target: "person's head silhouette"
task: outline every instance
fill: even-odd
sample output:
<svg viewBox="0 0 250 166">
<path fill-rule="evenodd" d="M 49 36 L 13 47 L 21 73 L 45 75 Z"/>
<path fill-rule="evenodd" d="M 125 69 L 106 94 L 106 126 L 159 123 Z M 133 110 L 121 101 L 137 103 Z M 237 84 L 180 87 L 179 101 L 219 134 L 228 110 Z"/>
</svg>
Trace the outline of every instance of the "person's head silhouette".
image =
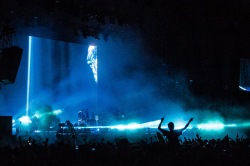
<svg viewBox="0 0 250 166">
<path fill-rule="evenodd" d="M 174 123 L 173 122 L 169 122 L 168 125 L 169 130 L 172 131 L 174 130 Z"/>
</svg>

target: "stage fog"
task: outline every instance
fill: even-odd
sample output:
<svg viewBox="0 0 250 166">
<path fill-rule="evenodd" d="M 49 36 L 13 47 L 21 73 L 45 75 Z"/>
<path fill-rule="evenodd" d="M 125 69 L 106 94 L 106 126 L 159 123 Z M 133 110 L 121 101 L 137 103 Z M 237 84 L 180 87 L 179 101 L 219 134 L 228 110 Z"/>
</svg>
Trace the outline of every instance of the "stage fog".
<svg viewBox="0 0 250 166">
<path fill-rule="evenodd" d="M 111 121 L 118 117 L 125 117 L 144 121 L 152 119 L 147 117 L 151 111 L 154 112 L 155 102 L 156 98 L 160 98 L 157 93 L 156 83 L 159 76 L 156 70 L 162 71 L 161 64 L 157 68 L 158 59 L 154 59 L 147 55 L 143 48 L 140 38 L 131 40 L 124 40 L 118 39 L 105 42 L 102 40 L 91 40 L 80 43 L 72 43 L 30 36 L 28 37 L 22 37 L 21 45 L 24 50 L 15 83 L 5 85 L 1 85 L 1 96 L 0 100 L 1 110 L 1 115 L 13 116 L 13 120 L 24 115 L 32 116 L 41 112 L 48 108 L 58 113 L 57 115 L 62 122 L 69 120 L 76 123 L 78 119 L 78 111 L 85 110 L 89 111 L 90 116 L 98 115 L 101 118 L 109 119 Z M 95 48 L 95 53 L 91 53 L 91 48 Z M 151 64 L 149 66 L 144 64 Z"/>
<path fill-rule="evenodd" d="M 65 122 L 68 120 L 74 124 L 79 121 L 78 112 L 83 110 L 88 112 L 88 118 L 100 121 L 99 125 L 106 125 L 127 124 L 133 122 L 139 123 L 154 122 L 152 126 L 157 127 L 160 118 L 165 116 L 166 122 L 172 121 L 176 123 L 176 128 L 183 127 L 190 117 L 195 117 L 194 121 L 190 126 L 194 128 L 205 128 L 205 130 L 199 130 L 199 132 L 207 132 L 206 127 L 208 130 L 222 130 L 225 128 L 245 123 L 249 116 L 247 108 L 220 100 L 211 102 L 201 97 L 200 98 L 194 97 L 189 89 L 192 83 L 188 78 L 185 71 L 171 69 L 169 65 L 160 59 L 152 53 L 148 53 L 149 48 L 145 48 L 145 43 L 137 36 L 130 35 L 133 37 L 124 39 L 111 39 L 107 42 L 100 40 L 86 40 L 76 43 L 60 41 L 30 36 L 21 37 L 22 41 L 19 46 L 23 48 L 22 57 L 15 83 L 11 84 L 1 84 L 0 99 L 1 116 L 11 116 L 16 120 L 21 117 L 27 115 L 31 117 L 40 117 L 44 115 L 53 114 L 59 119 L 59 122 Z M 236 130 L 232 135 L 240 131 Z M 222 127 L 218 129 L 218 125 Z"/>
</svg>

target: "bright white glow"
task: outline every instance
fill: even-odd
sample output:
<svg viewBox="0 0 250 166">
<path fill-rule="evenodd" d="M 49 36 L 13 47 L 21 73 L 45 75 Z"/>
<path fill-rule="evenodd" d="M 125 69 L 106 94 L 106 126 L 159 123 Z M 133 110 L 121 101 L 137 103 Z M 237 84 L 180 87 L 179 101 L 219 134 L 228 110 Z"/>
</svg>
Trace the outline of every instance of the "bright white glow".
<svg viewBox="0 0 250 166">
<path fill-rule="evenodd" d="M 55 115 L 61 114 L 62 112 L 62 110 L 60 109 L 56 109 L 58 110 L 54 110 L 53 113 Z"/>
<path fill-rule="evenodd" d="M 97 70 L 98 68 L 97 64 L 98 66 L 97 61 L 97 46 L 94 46 L 90 45 L 88 49 L 87 62 L 87 64 L 89 64 L 92 70 L 96 84 L 98 81 L 98 74 Z"/>
<path fill-rule="evenodd" d="M 237 127 L 237 125 L 235 124 L 228 124 L 223 126 L 227 127 Z"/>
<path fill-rule="evenodd" d="M 28 116 L 29 106 L 30 89 L 30 75 L 31 59 L 31 51 L 32 43 L 31 45 L 32 41 L 32 37 L 30 35 L 29 38 L 29 43 L 28 58 L 28 66 L 27 81 L 27 86 L 26 101 L 26 116 Z"/>
<path fill-rule="evenodd" d="M 181 129 L 185 127 L 183 126 L 185 126 L 187 122 L 181 121 L 183 120 L 178 120 L 175 122 L 174 123 L 175 126 L 174 129 Z M 189 126 L 188 128 L 190 128 Z"/>
<path fill-rule="evenodd" d="M 23 125 L 27 125 L 31 123 L 31 121 L 29 117 L 27 116 L 21 116 L 23 117 L 19 118 L 19 120 Z"/>
<path fill-rule="evenodd" d="M 110 128 L 113 129 L 124 130 L 127 129 L 133 130 L 137 129 L 142 128 L 140 124 L 134 123 L 130 123 L 132 124 L 124 125 L 117 125 Z"/>
<path fill-rule="evenodd" d="M 210 123 L 205 123 L 197 125 L 198 130 L 199 129 L 206 130 L 222 130 L 223 129 L 225 125 L 223 123 L 219 122 L 208 122 Z"/>
<path fill-rule="evenodd" d="M 157 128 L 160 122 L 160 120 L 155 120 L 157 121 L 145 122 L 147 123 L 142 123 L 141 126 L 145 128 Z"/>
</svg>

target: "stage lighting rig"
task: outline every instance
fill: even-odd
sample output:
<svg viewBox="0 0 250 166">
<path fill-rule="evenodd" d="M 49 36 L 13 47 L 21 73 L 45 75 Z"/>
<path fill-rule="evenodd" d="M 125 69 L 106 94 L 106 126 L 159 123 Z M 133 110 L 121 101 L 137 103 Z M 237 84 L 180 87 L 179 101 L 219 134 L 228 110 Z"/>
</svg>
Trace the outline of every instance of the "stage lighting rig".
<svg viewBox="0 0 250 166">
<path fill-rule="evenodd" d="M 15 82 L 16 77 L 17 73 L 20 63 L 22 55 L 23 49 L 17 46 L 13 46 L 12 43 L 12 35 L 16 33 L 15 29 L 14 28 L 10 26 L 10 22 L 9 20 L 5 20 L 2 27 L 0 36 L 1 44 L 0 66 L 0 82 L 2 82 L 4 84 L 10 84 Z"/>
</svg>

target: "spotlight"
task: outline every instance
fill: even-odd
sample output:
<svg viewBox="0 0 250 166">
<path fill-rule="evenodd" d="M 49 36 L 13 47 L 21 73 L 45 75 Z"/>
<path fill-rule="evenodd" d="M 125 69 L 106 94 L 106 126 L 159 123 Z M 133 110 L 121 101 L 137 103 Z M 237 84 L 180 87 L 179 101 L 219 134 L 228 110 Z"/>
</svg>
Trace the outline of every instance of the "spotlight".
<svg viewBox="0 0 250 166">
<path fill-rule="evenodd" d="M 29 125 L 31 122 L 30 118 L 27 116 L 21 116 L 23 117 L 19 118 L 19 121 L 24 125 Z"/>
</svg>

